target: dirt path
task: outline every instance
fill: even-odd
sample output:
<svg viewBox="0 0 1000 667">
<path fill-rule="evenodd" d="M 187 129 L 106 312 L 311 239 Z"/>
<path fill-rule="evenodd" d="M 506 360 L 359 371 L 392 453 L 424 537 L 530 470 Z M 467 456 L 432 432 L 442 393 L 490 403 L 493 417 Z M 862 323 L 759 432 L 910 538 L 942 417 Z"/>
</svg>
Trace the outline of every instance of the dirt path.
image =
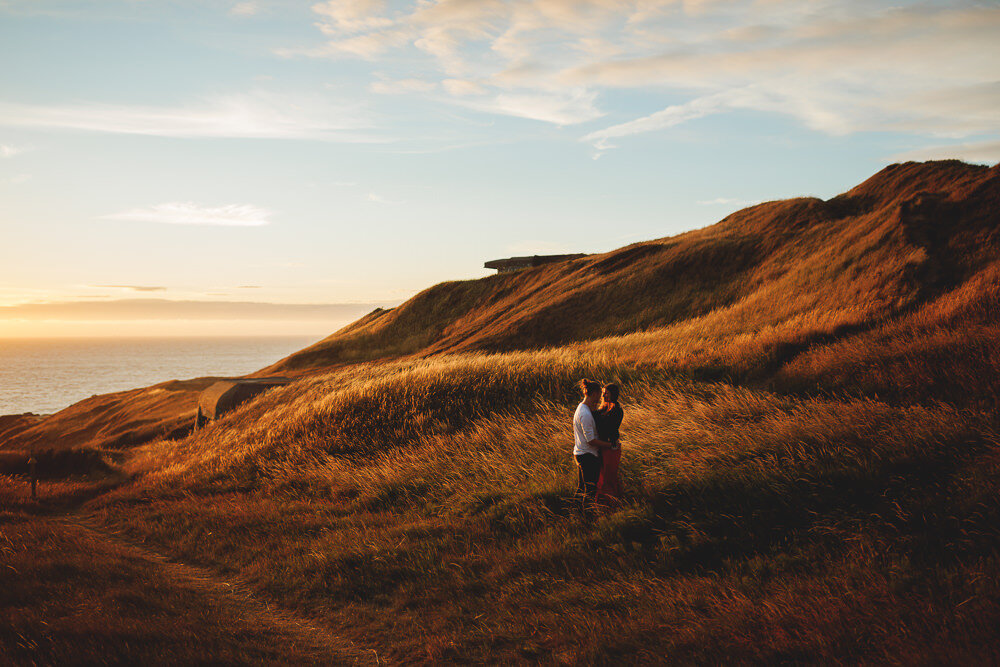
<svg viewBox="0 0 1000 667">
<path fill-rule="evenodd" d="M 308 618 L 260 599 L 246 586 L 226 579 L 208 569 L 176 562 L 163 555 L 111 532 L 81 517 L 64 516 L 53 519 L 70 531 L 77 531 L 113 552 L 144 563 L 164 581 L 209 606 L 221 610 L 225 615 L 243 624 L 260 629 L 260 633 L 287 644 L 287 664 L 370 665 L 385 664 L 375 650 L 363 648 L 346 639 L 335 636 Z M 279 644 L 274 644 L 275 650 L 279 650 Z"/>
</svg>

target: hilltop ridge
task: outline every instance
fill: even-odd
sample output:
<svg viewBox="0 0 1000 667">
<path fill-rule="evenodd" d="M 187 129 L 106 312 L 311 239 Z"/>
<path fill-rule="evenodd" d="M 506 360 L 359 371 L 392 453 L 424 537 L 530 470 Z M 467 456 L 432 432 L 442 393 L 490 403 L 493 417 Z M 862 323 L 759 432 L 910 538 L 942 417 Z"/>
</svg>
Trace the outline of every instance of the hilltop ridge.
<svg viewBox="0 0 1000 667">
<path fill-rule="evenodd" d="M 829 200 L 801 198 L 759 204 L 731 214 L 715 225 L 674 236 L 635 244 L 602 254 L 477 280 L 443 283 L 425 290 L 397 308 L 377 311 L 260 372 L 305 372 L 320 367 L 410 355 L 426 356 L 450 352 L 532 349 L 662 327 L 729 308 L 733 332 L 758 329 L 821 307 L 843 315 L 841 324 L 856 324 L 901 312 L 957 283 L 998 256 L 995 211 L 1000 189 L 1000 166 L 991 168 L 951 161 L 890 165 L 850 191 Z M 777 293 L 789 302 L 774 303 Z"/>
<path fill-rule="evenodd" d="M 604 339 L 611 341 L 643 332 L 672 341 L 674 356 L 652 355 L 634 338 L 614 343 L 617 353 L 648 364 L 700 369 L 701 375 L 763 373 L 789 387 L 812 386 L 803 369 L 820 364 L 810 346 L 826 344 L 843 334 L 879 336 L 873 330 L 923 308 L 943 322 L 949 318 L 985 323 L 992 317 L 996 277 L 1000 272 L 1000 165 L 989 167 L 952 161 L 892 164 L 846 192 L 828 200 L 806 197 L 757 204 L 733 213 L 714 225 L 577 259 L 474 280 L 445 282 L 428 288 L 394 309 L 377 309 L 319 342 L 250 375 L 312 376 L 352 364 L 463 353 L 534 350 Z M 0 448 L 13 449 L 31 446 L 128 448 L 156 438 L 181 438 L 193 420 L 198 394 L 212 379 L 200 378 L 90 398 L 42 420 L 20 423 L 4 433 Z M 857 376 L 858 370 L 840 369 L 837 377 Z M 885 351 L 883 360 L 903 354 Z M 821 366 L 834 374 L 827 360 Z"/>
<path fill-rule="evenodd" d="M 436 285 L 395 309 L 376 311 L 264 371 L 297 376 L 189 434 L 197 390 L 209 379 L 170 383 L 87 400 L 37 423 L 13 419 L 11 428 L 80 442 L 91 449 L 40 459 L 48 507 L 63 502 L 104 530 L 239 582 L 268 602 L 316 620 L 332 634 L 370 648 L 378 660 L 408 664 L 663 664 L 903 663 L 994 664 L 1000 660 L 1000 269 L 1000 169 L 947 162 L 893 165 L 850 191 L 826 201 L 807 197 L 752 206 L 704 229 L 518 273 Z M 579 505 L 570 426 L 581 376 L 618 383 L 622 391 L 622 497 L 590 513 Z M 29 515 L 38 508 L 8 454 L 0 495 L 22 526 L 21 543 L 56 545 Z M 23 628 L 37 628 L 65 598 L 45 580 L 31 582 L 44 602 L 12 610 Z M 137 604 L 135 584 L 127 597 L 105 597 L 93 617 L 115 622 L 124 603 L 148 619 L 159 605 Z M 89 566 L 80 573 L 116 572 L 113 561 L 92 563 L 94 550 L 69 544 L 57 552 Z M 79 631 L 53 636 L 51 647 L 80 653 Z M 23 646 L 21 632 L 8 635 L 8 645 Z M 91 644 L 83 656 L 106 655 Z"/>
</svg>

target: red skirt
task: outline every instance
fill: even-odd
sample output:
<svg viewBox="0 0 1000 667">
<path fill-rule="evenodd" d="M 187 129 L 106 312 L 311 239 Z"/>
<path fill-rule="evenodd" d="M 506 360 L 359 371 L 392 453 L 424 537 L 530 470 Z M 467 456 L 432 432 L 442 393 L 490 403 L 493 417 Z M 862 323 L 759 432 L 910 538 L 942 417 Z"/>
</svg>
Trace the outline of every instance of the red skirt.
<svg viewBox="0 0 1000 667">
<path fill-rule="evenodd" d="M 602 449 L 601 454 L 602 463 L 597 492 L 597 498 L 617 501 L 621 499 L 621 493 L 619 481 L 619 466 L 621 458 L 621 448 L 616 449 Z"/>
</svg>

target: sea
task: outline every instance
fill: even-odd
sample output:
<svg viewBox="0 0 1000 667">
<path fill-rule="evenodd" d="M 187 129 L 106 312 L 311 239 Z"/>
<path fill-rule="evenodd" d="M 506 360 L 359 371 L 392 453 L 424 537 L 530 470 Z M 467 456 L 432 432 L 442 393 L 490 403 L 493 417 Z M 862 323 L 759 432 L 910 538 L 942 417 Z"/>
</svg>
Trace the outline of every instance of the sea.
<svg viewBox="0 0 1000 667">
<path fill-rule="evenodd" d="M 261 369 L 317 341 L 316 337 L 292 336 L 271 337 L 214 337 L 208 338 L 180 337 L 166 338 L 0 339 L 0 415 L 26 413 L 51 414 L 89 396 L 143 387 L 173 379 L 187 379 L 204 376 L 226 376 L 241 375 Z"/>
</svg>

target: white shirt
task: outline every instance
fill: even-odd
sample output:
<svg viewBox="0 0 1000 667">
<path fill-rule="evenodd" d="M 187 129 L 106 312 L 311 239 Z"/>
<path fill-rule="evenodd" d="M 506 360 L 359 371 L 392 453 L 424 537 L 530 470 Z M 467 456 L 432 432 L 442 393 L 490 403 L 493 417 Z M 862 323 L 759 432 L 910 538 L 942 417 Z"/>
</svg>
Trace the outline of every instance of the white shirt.
<svg viewBox="0 0 1000 667">
<path fill-rule="evenodd" d="M 595 421 L 591 410 L 585 403 L 581 402 L 578 406 L 574 415 L 573 422 L 573 427 L 575 444 L 574 449 L 574 455 L 588 454 L 599 455 L 599 448 L 588 443 L 597 438 Z"/>
</svg>

